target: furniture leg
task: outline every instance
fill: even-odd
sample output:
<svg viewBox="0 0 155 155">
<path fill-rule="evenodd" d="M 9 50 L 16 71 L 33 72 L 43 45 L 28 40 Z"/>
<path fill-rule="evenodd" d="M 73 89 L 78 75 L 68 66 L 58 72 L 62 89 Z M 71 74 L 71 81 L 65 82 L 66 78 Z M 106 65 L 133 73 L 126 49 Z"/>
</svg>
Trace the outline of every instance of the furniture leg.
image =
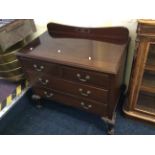
<svg viewBox="0 0 155 155">
<path fill-rule="evenodd" d="M 35 103 L 37 108 L 39 109 L 43 107 L 42 103 L 41 102 L 41 97 L 38 95 L 34 94 L 33 93 L 32 98 Z"/>
<path fill-rule="evenodd" d="M 107 133 L 110 135 L 114 135 L 115 130 L 114 129 L 114 124 L 110 122 L 107 122 Z"/>
<path fill-rule="evenodd" d="M 115 112 L 112 120 L 111 120 L 107 118 L 103 117 L 100 118 L 106 123 L 107 130 L 107 133 L 110 135 L 114 135 L 115 129 L 114 131 L 115 124 L 116 114 Z"/>
</svg>

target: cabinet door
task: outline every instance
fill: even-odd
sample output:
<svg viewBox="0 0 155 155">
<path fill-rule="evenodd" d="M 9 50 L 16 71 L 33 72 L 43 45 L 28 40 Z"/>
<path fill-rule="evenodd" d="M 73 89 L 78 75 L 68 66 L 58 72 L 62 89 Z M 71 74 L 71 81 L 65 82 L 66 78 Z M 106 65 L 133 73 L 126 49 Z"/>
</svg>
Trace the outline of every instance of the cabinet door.
<svg viewBox="0 0 155 155">
<path fill-rule="evenodd" d="M 139 93 L 137 102 L 136 107 L 136 109 L 142 112 L 152 114 L 150 115 L 155 115 L 155 43 L 149 43 L 148 50 L 146 56 L 146 60 L 145 58 L 144 65 L 143 74 L 141 82 L 139 89 Z"/>
</svg>

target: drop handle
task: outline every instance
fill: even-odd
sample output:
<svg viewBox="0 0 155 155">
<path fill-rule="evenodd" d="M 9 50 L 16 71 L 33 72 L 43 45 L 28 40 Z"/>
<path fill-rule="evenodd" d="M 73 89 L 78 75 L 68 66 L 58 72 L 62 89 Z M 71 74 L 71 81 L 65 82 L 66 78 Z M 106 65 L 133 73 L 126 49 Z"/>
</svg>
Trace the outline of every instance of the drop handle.
<svg viewBox="0 0 155 155">
<path fill-rule="evenodd" d="M 44 66 L 43 65 L 39 66 L 35 64 L 33 66 L 36 71 L 40 72 L 44 70 Z"/>
<path fill-rule="evenodd" d="M 52 97 L 54 94 L 53 93 L 49 93 L 46 91 L 44 91 L 44 95 L 48 98 Z"/>
<path fill-rule="evenodd" d="M 79 88 L 79 91 L 81 95 L 87 97 L 90 93 L 91 95 L 91 91 L 87 90 L 85 93 L 82 88 Z"/>
<path fill-rule="evenodd" d="M 45 80 L 41 78 L 37 79 L 41 82 L 41 84 L 46 85 L 50 82 L 48 81 L 50 80 L 46 79 Z"/>
<path fill-rule="evenodd" d="M 81 102 L 81 106 L 85 109 L 87 110 L 93 107 L 92 106 L 91 104 L 86 105 L 84 102 Z"/>
<path fill-rule="evenodd" d="M 76 75 L 80 81 L 85 82 L 86 82 L 91 78 L 89 77 L 91 76 L 87 75 L 83 78 L 81 78 L 81 76 L 78 72 Z"/>
</svg>

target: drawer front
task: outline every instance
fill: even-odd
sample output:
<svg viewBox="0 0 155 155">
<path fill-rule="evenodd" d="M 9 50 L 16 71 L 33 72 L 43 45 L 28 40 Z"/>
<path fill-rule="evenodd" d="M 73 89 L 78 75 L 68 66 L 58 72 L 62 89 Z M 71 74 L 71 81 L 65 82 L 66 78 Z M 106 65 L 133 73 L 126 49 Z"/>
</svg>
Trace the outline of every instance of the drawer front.
<svg viewBox="0 0 155 155">
<path fill-rule="evenodd" d="M 70 94 L 77 96 L 82 97 L 88 100 L 92 100 L 100 102 L 104 104 L 107 104 L 108 92 L 108 90 L 100 89 L 101 88 L 92 87 L 85 85 L 84 85 L 74 82 L 69 81 L 56 78 L 52 77 L 52 78 L 48 76 L 44 75 L 41 77 L 37 77 L 35 83 L 39 86 L 44 87 L 56 90 Z M 31 81 L 34 79 L 33 76 L 31 76 L 33 79 Z M 29 74 L 31 75 L 33 74 Z"/>
<path fill-rule="evenodd" d="M 89 71 L 81 69 L 77 69 L 69 67 L 63 67 L 63 78 L 65 78 L 65 79 L 74 81 L 79 82 L 90 85 L 98 86 L 106 89 L 109 89 L 109 76 L 108 74 L 93 72 L 95 71 Z"/>
<path fill-rule="evenodd" d="M 67 95 L 63 93 L 53 90 L 42 88 L 35 87 L 34 89 L 33 89 L 36 94 L 42 97 L 44 97 L 52 100 L 55 101 L 68 105 L 74 107 L 90 112 L 103 116 L 106 116 L 106 109 L 107 111 L 106 105 L 101 105 L 97 104 L 94 102 L 87 101 L 82 99 Z"/>
<path fill-rule="evenodd" d="M 32 73 L 36 75 L 41 75 L 47 73 L 53 75 L 51 76 L 56 76 L 60 77 L 61 75 L 61 69 L 59 65 L 52 63 L 50 63 L 42 61 L 30 59 L 26 58 L 28 59 L 24 58 L 24 59 L 19 57 L 20 61 L 22 65 L 25 69 L 26 73 L 28 71 L 34 72 Z"/>
</svg>

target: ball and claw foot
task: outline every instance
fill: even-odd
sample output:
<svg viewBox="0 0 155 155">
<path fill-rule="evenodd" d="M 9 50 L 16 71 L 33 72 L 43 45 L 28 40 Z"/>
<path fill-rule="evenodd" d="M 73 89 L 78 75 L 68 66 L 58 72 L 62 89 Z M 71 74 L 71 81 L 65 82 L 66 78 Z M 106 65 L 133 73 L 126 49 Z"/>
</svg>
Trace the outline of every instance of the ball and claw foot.
<svg viewBox="0 0 155 155">
<path fill-rule="evenodd" d="M 39 109 L 43 108 L 43 105 L 41 104 L 36 104 L 36 107 Z"/>
<path fill-rule="evenodd" d="M 108 135 L 114 135 L 114 130 L 115 132 L 114 127 L 114 125 L 108 124 L 107 127 L 108 125 L 107 130 Z"/>
<path fill-rule="evenodd" d="M 114 130 L 115 132 L 114 128 L 115 122 L 114 120 L 110 120 L 106 118 L 102 117 L 101 119 L 106 123 L 106 126 L 108 135 L 114 135 Z"/>
<path fill-rule="evenodd" d="M 41 100 L 41 97 L 38 95 L 34 95 L 36 94 L 32 95 L 32 98 L 35 102 L 37 108 L 40 109 L 43 107 L 43 106 L 40 100 Z"/>
</svg>

